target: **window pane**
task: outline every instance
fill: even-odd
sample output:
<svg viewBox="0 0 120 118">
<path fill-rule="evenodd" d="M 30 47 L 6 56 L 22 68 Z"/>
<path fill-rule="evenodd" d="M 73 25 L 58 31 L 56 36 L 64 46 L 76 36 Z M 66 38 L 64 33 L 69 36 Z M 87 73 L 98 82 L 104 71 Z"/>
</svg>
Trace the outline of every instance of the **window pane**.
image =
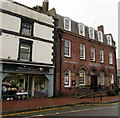
<svg viewBox="0 0 120 118">
<path fill-rule="evenodd" d="M 20 49 L 20 59 L 29 60 L 30 56 L 30 45 L 28 44 L 29 45 L 25 44 L 21 44 Z"/>
<path fill-rule="evenodd" d="M 31 23 L 23 22 L 22 23 L 22 34 L 25 35 L 32 35 L 32 24 Z"/>
<path fill-rule="evenodd" d="M 71 53 L 71 42 L 69 40 L 65 40 L 64 55 L 70 57 Z"/>
<path fill-rule="evenodd" d="M 65 71 L 64 79 L 64 83 L 65 87 L 70 87 L 70 71 L 68 70 Z"/>
</svg>

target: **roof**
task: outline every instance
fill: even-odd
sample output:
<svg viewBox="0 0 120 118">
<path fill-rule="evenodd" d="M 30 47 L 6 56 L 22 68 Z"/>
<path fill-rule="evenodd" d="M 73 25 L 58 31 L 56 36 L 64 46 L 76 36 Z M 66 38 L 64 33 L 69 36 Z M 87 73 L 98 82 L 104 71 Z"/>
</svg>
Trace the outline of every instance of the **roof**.
<svg viewBox="0 0 120 118">
<path fill-rule="evenodd" d="M 74 33 L 78 35 L 79 35 L 79 31 L 78 26 L 79 22 L 78 22 L 71 20 L 71 31 L 69 32 Z M 59 19 L 58 22 L 58 28 L 63 29 L 64 29 L 64 18 L 67 18 L 58 14 L 56 14 L 57 19 Z M 88 33 L 89 29 L 88 31 L 89 27 L 84 24 L 85 26 L 85 37 L 89 38 L 89 31 Z M 108 35 L 108 34 L 103 34 L 103 43 L 106 44 L 107 44 L 107 42 L 106 35 Z M 95 40 L 99 41 L 98 40 L 98 36 L 97 33 L 98 31 L 93 28 L 95 32 Z M 113 39 L 112 34 L 110 34 L 109 35 L 111 35 L 112 39 L 112 46 L 116 47 L 115 46 L 115 43 Z"/>
</svg>

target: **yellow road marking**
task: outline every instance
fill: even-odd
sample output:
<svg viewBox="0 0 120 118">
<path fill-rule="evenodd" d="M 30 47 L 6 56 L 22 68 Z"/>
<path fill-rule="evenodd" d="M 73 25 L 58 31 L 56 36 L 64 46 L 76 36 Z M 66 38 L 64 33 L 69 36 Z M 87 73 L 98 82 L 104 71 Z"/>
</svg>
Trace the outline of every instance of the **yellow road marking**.
<svg viewBox="0 0 120 118">
<path fill-rule="evenodd" d="M 70 108 L 72 106 L 67 106 L 63 107 L 60 107 L 47 109 L 41 110 L 30 111 L 17 113 L 10 114 L 4 115 L 0 115 L 0 117 L 12 116 L 25 114 L 34 113 L 45 111 L 53 110 L 58 109 Z M 120 103 L 116 102 L 118 103 L 110 103 L 106 104 L 108 103 L 102 104 L 85 104 L 75 105 L 73 106 L 78 106 L 91 105 L 111 105 L 120 104 Z"/>
</svg>

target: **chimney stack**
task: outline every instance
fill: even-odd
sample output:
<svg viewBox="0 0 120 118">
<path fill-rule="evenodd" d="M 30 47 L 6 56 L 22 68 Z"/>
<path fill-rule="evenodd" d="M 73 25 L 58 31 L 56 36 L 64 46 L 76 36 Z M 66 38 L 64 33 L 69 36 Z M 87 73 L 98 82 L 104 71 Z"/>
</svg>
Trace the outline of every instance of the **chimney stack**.
<svg viewBox="0 0 120 118">
<path fill-rule="evenodd" d="M 98 26 L 98 31 L 99 31 L 103 32 L 104 35 L 104 26 L 103 25 L 99 25 L 101 26 Z"/>
<path fill-rule="evenodd" d="M 42 8 L 42 12 L 45 13 L 48 11 L 49 7 L 49 1 L 48 0 L 44 0 L 43 3 Z"/>
</svg>

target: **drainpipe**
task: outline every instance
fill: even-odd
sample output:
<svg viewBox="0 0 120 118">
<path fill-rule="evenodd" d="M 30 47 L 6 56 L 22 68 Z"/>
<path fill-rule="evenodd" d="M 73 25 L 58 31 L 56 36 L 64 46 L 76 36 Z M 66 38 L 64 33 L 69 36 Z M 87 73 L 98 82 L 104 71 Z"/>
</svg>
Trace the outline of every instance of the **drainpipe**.
<svg viewBox="0 0 120 118">
<path fill-rule="evenodd" d="M 62 33 L 60 31 L 59 35 L 60 47 L 60 71 L 59 69 L 60 73 L 60 95 L 61 97 L 62 89 L 62 80 L 61 82 L 62 78 Z"/>
</svg>

